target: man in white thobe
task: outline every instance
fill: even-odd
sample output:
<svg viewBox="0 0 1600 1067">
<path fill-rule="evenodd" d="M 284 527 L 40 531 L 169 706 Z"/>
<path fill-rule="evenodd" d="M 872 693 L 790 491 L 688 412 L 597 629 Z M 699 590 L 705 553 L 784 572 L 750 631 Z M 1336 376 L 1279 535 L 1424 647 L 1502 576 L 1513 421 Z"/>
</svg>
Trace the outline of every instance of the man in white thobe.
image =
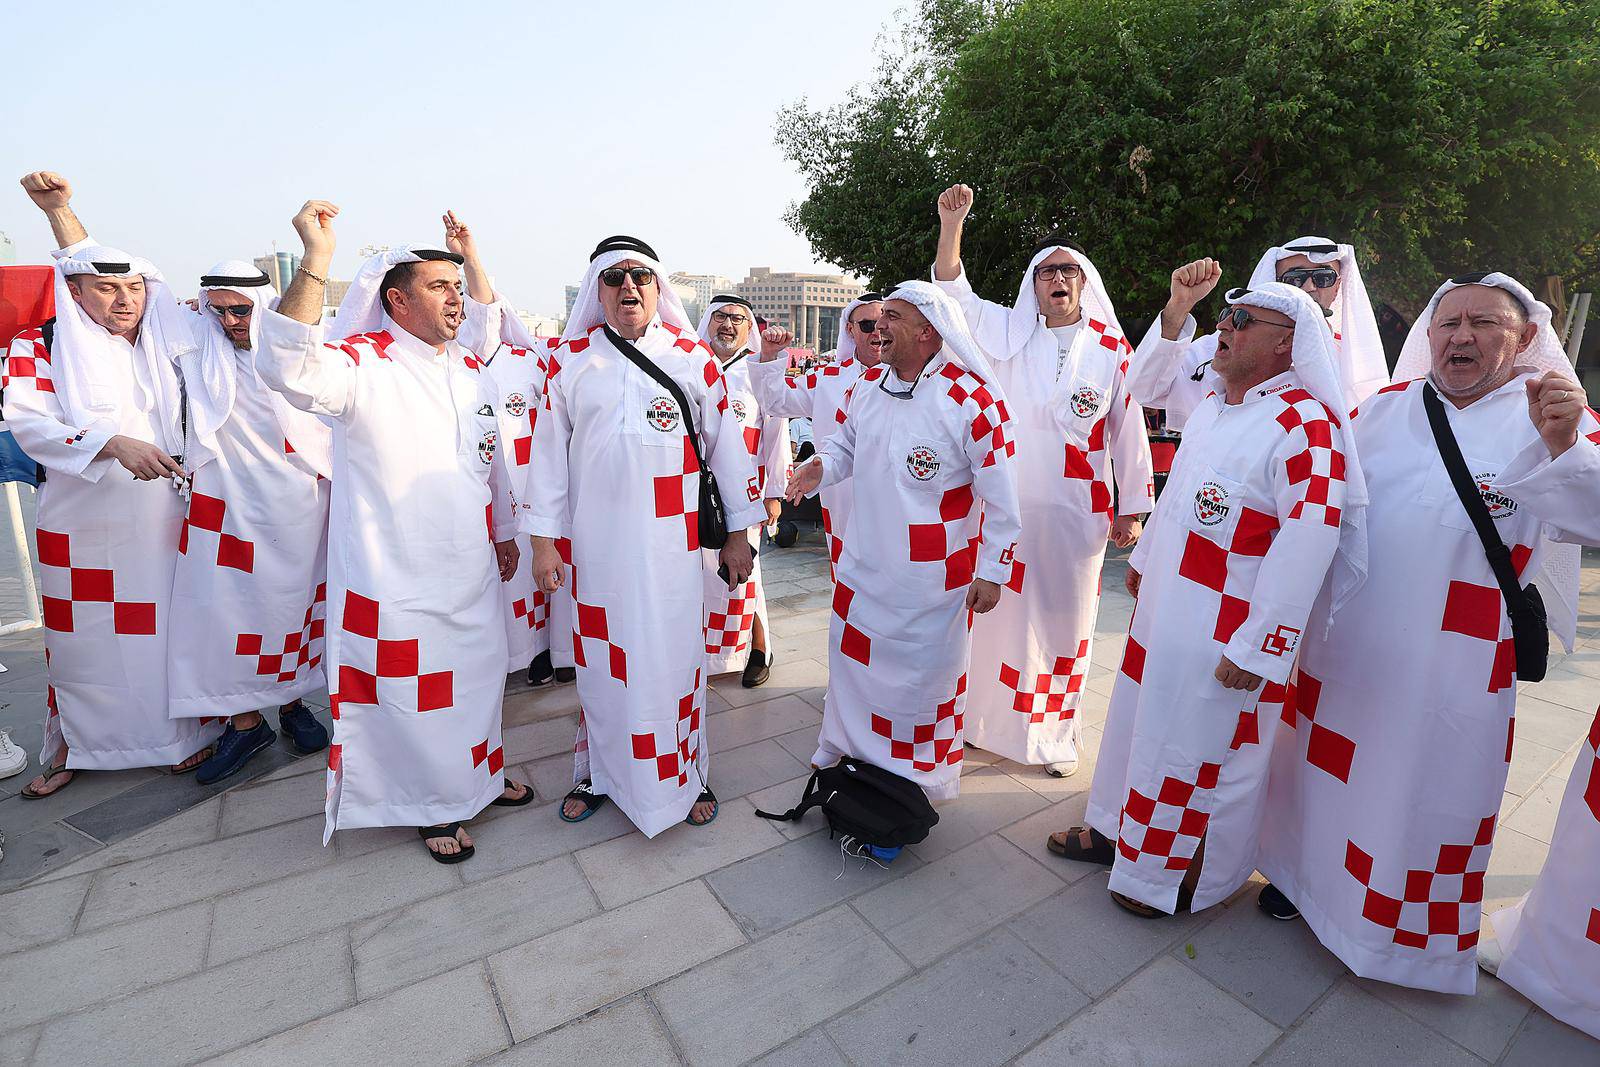
<svg viewBox="0 0 1600 1067">
<path fill-rule="evenodd" d="M 1009 572 L 1020 530 L 1013 460 L 1013 426 L 1006 403 L 955 302 L 929 282 L 904 282 L 885 299 L 877 326 L 882 363 L 866 371 L 845 397 L 842 422 L 813 459 L 796 470 L 786 493 L 792 502 L 845 477 L 855 479 L 851 525 L 837 572 L 830 629 L 829 682 L 814 766 L 829 766 L 850 755 L 917 782 L 933 801 L 953 799 L 959 793 L 971 617 L 993 610 Z"/>
<path fill-rule="evenodd" d="M 699 336 L 709 345 L 720 361 L 730 404 L 740 427 L 741 438 L 755 465 L 768 524 L 777 522 L 791 461 L 788 419 L 767 415 L 753 387 L 750 355 L 758 349 L 752 306 L 740 296 L 718 295 L 711 299 L 699 325 Z M 759 557 L 748 581 L 731 591 L 717 572 L 721 562 L 716 552 L 702 548 L 706 574 L 706 650 L 710 675 L 742 670 L 741 686 L 752 689 L 765 683 L 770 676 L 771 646 L 769 619 Z M 747 531 L 753 546 L 760 547 L 760 527 Z"/>
<path fill-rule="evenodd" d="M 700 542 L 701 456 L 720 489 L 729 535 L 719 553 L 729 590 L 749 579 L 753 564 L 750 540 L 737 533 L 762 522 L 761 491 L 717 358 L 695 332 L 649 244 L 620 235 L 601 242 L 594 252 L 552 364 L 533 445 L 532 501 L 522 528 L 533 536 L 534 578 L 548 596 L 565 584 L 575 605 L 574 655 L 582 709 L 575 748 L 574 781 L 560 816 L 571 823 L 585 819 L 611 798 L 647 837 L 682 822 L 703 826 L 717 816 L 717 799 L 709 786 L 706 723 L 705 593 Z M 564 558 L 557 544 L 568 539 L 570 555 Z M 670 389 L 646 367 L 672 381 Z"/>
<path fill-rule="evenodd" d="M 1340 413 L 1352 410 L 1390 381 L 1386 360 L 1372 307 L 1359 271 L 1352 246 L 1309 235 L 1268 249 L 1256 265 L 1246 287 L 1254 289 L 1274 280 L 1303 290 L 1322 308 L 1332 335 L 1343 399 Z M 1209 258 L 1183 265 L 1175 273 L 1171 296 L 1161 315 L 1163 323 L 1182 323 L 1178 338 L 1188 346 L 1181 360 L 1150 362 L 1132 361 L 1126 381 L 1135 401 L 1147 407 L 1164 409 L 1167 429 L 1182 431 L 1193 409 L 1216 388 L 1215 374 L 1207 376 L 1217 339 L 1215 333 L 1197 338 L 1191 309 L 1214 290 L 1221 277 L 1221 265 Z"/>
<path fill-rule="evenodd" d="M 322 416 L 332 428 L 334 471 L 328 542 L 326 663 L 336 735 L 330 749 L 325 842 L 337 828 L 415 825 L 434 860 L 452 864 L 470 858 L 475 848 L 462 823 L 491 803 L 517 807 L 532 800 L 532 789 L 505 779 L 500 726 L 506 655 L 498 586 L 516 569 L 515 508 L 498 454 L 497 398 L 475 354 L 455 340 L 464 316 L 458 264 L 466 259 L 469 279 L 485 304 L 493 299 L 469 234 L 447 217 L 447 243 L 453 251 L 395 248 L 371 256 L 355 275 L 326 343 L 318 322 L 334 243 L 335 206 L 314 199 L 293 219 L 306 253 L 277 310 L 264 313 L 256 366 L 263 379 L 297 408 Z"/>
<path fill-rule="evenodd" d="M 834 361 L 805 372 L 789 373 L 788 360 L 782 357 L 793 335 L 783 327 L 770 327 L 762 334 L 761 359 L 750 365 L 749 372 L 761 407 L 769 416 L 809 420 L 814 449 L 819 448 L 838 427 L 845 394 L 866 369 L 878 365 L 880 340 L 874 331 L 881 308 L 881 295 L 868 292 L 851 301 L 841 313 L 841 335 Z M 853 482 L 848 477 L 823 488 L 820 495 L 824 533 L 829 551 L 830 573 L 838 566 L 851 506 Z"/>
<path fill-rule="evenodd" d="M 186 408 L 184 457 L 189 476 L 187 510 L 178 546 L 168 673 L 170 712 L 174 718 L 231 717 L 211 757 L 197 771 L 196 780 L 204 785 L 231 776 L 278 737 L 259 709 L 279 707 L 279 726 L 295 750 L 305 754 L 327 748 L 329 733 L 300 700 L 324 686 L 325 540 L 331 465 L 330 430 L 315 416 L 295 408 L 262 381 L 253 364 L 263 313 L 270 308 L 271 280 L 247 261 L 218 262 L 199 281 L 200 346 L 182 358 Z"/>
<path fill-rule="evenodd" d="M 1058 778 L 1078 770 L 1079 724 L 1076 713 L 1090 669 L 1095 621 L 1100 601 L 1100 575 L 1108 540 L 1119 548 L 1133 545 L 1154 502 L 1152 463 L 1142 410 L 1127 393 L 1125 378 L 1129 348 L 1097 270 L 1086 255 L 1054 238 L 1046 240 L 1031 260 L 1011 307 L 980 299 L 969 284 L 960 254 L 963 223 L 973 204 L 972 189 L 957 184 L 939 197 L 940 235 L 933 279 L 956 300 L 1007 396 L 1016 427 L 1017 469 L 1023 532 L 998 606 L 974 624 L 966 733 L 969 744 L 1023 764 L 1041 765 Z"/>
<path fill-rule="evenodd" d="M 1225 391 L 1201 402 L 1145 537 L 1130 558 L 1128 584 L 1138 601 L 1112 695 L 1083 828 L 1052 836 L 1050 849 L 1069 858 L 1111 864 L 1110 890 L 1121 907 L 1147 917 L 1209 907 L 1238 890 L 1254 869 L 1273 733 L 1312 606 L 1338 551 L 1343 558 L 1341 591 L 1360 582 L 1359 526 L 1365 493 L 1347 427 L 1335 408 L 1341 397 L 1331 340 L 1318 307 L 1300 290 L 1272 281 L 1255 290 L 1233 290 L 1222 318 L 1213 366 Z M 1143 342 L 1135 359 L 1181 360 L 1185 346 L 1165 322 L 1160 334 Z"/>
<path fill-rule="evenodd" d="M 34 172 L 21 179 L 27 193 L 47 216 L 60 247 L 54 254 L 56 318 L 42 330 L 27 330 L 12 340 L 4 371 L 4 420 L 21 447 L 48 472 L 38 497 L 37 543 L 47 676 L 47 713 L 40 761 L 45 770 L 20 791 L 29 800 L 51 795 L 73 782 L 78 770 L 108 770 L 169 765 L 175 772 L 192 770 L 205 759 L 221 723 L 168 717 L 167 656 L 172 627 L 171 596 L 177 542 L 183 522 L 181 389 L 177 361 L 197 346 L 191 314 L 178 303 L 152 263 L 91 242 L 70 206 L 71 186 L 56 173 Z"/>
<path fill-rule="evenodd" d="M 1503 597 L 1481 541 L 1444 467 L 1427 415 L 1433 391 L 1521 584 L 1537 578 L 1554 630 L 1570 650 L 1576 629 L 1578 543 L 1599 543 L 1600 484 L 1591 436 L 1598 430 L 1550 324 L 1551 312 L 1510 276 L 1493 272 L 1445 282 L 1412 327 L 1396 368 L 1398 381 L 1358 409 L 1352 424 L 1373 497 L 1367 516 L 1370 579 L 1328 625 L 1312 626 L 1273 763 L 1271 797 L 1258 864 L 1272 884 L 1260 895 L 1262 910 L 1281 920 L 1302 914 L 1323 944 L 1361 977 L 1450 993 L 1473 993 L 1485 874 L 1513 746 L 1518 663 Z"/>
</svg>

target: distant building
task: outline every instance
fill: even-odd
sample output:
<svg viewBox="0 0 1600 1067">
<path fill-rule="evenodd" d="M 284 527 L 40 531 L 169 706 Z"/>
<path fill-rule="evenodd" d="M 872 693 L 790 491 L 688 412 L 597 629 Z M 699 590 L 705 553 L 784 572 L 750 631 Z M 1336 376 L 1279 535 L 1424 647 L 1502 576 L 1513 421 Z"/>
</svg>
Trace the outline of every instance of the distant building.
<svg viewBox="0 0 1600 1067">
<path fill-rule="evenodd" d="M 863 291 L 863 284 L 846 276 L 774 271 L 767 267 L 751 267 L 746 278 L 735 287 L 737 292 L 751 303 L 757 315 L 790 328 L 795 334 L 794 346 L 825 352 L 837 347 L 840 330 L 840 318 L 843 308 Z"/>
<path fill-rule="evenodd" d="M 301 262 L 300 256 L 290 252 L 275 251 L 253 260 L 256 267 L 268 276 L 275 290 L 281 295 L 287 288 Z"/>
<path fill-rule="evenodd" d="M 559 336 L 564 322 L 555 318 L 518 310 L 516 314 L 518 318 L 527 329 L 536 337 L 548 337 Z"/>
<path fill-rule="evenodd" d="M 576 285 L 565 286 L 565 313 L 564 318 L 570 318 L 576 300 L 579 294 L 581 287 Z"/>
<path fill-rule="evenodd" d="M 686 299 L 685 304 L 691 318 L 697 322 L 710 302 L 713 296 L 735 292 L 735 282 L 726 276 L 707 274 L 694 274 L 683 272 L 674 272 L 669 277 L 670 283 L 690 287 L 694 293 L 693 307 Z"/>
</svg>

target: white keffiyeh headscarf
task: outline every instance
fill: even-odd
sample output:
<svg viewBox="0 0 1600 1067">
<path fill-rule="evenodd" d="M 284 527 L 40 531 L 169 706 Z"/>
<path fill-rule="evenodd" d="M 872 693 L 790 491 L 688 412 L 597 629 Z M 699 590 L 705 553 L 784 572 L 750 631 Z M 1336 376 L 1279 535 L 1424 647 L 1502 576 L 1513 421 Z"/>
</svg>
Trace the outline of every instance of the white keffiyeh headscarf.
<svg viewBox="0 0 1600 1067">
<path fill-rule="evenodd" d="M 605 321 L 599 292 L 601 284 L 599 276 L 604 270 L 630 259 L 654 270 L 658 298 L 656 317 L 661 321 L 685 331 L 695 330 L 683 305 L 651 247 L 635 238 L 620 236 L 601 241 L 593 254 L 561 339 L 570 340 L 586 336 L 587 332 Z"/>
<path fill-rule="evenodd" d="M 150 415 L 166 439 L 161 445 L 171 452 L 181 451 L 178 362 L 198 346 L 192 315 L 177 301 L 160 272 L 149 261 L 106 246 L 82 246 L 69 255 L 59 254 L 55 262 L 55 324 L 53 373 L 57 396 L 68 422 L 81 429 L 95 428 L 115 434 L 121 431 L 114 376 L 127 372 L 125 355 L 111 333 L 94 321 L 74 299 L 67 283 L 69 277 L 88 275 L 125 278 L 138 275 L 145 280 L 145 302 L 132 369 L 139 410 Z"/>
<path fill-rule="evenodd" d="M 1344 389 L 1334 340 L 1328 329 L 1322 308 L 1303 290 L 1270 280 L 1256 288 L 1231 290 L 1226 297 L 1229 306 L 1245 305 L 1274 311 L 1291 318 L 1295 324 L 1291 365 L 1303 388 L 1332 411 L 1339 424 L 1334 433 L 1344 458 L 1345 501 L 1341 513 L 1338 550 L 1331 570 L 1331 613 L 1336 613 L 1365 582 L 1368 566 L 1365 514 L 1369 498 L 1349 416 L 1343 409 Z"/>
<path fill-rule="evenodd" d="M 710 317 L 717 311 L 730 306 L 743 308 L 750 318 L 748 335 L 742 350 L 759 354 L 761 341 L 760 334 L 754 319 L 754 312 L 750 304 L 741 297 L 714 297 L 702 314 L 697 331 L 699 337 L 711 346 L 713 333 Z"/>
<path fill-rule="evenodd" d="M 1341 279 L 1340 291 L 1332 306 L 1330 321 L 1341 340 L 1336 365 L 1341 379 L 1342 399 L 1334 408 L 1342 414 L 1353 410 L 1368 397 L 1390 381 L 1386 360 L 1374 313 L 1351 244 L 1339 244 L 1319 236 L 1305 236 L 1267 250 L 1258 262 L 1247 285 L 1254 290 L 1277 280 L 1279 260 L 1302 254 L 1315 265 L 1336 265 Z"/>
<path fill-rule="evenodd" d="M 1080 299 L 1080 312 L 1112 328 L 1119 336 L 1123 333 L 1114 306 L 1107 293 L 1100 273 L 1084 252 L 1066 244 L 1052 243 L 1041 247 L 1032 258 L 1023 274 L 1015 301 L 1004 318 L 985 323 L 977 340 L 987 350 L 1013 358 L 1025 351 L 1036 331 L 1046 330 L 1035 289 L 1034 270 L 1055 252 L 1066 251 L 1080 267 L 1084 276 Z"/>
<path fill-rule="evenodd" d="M 385 250 L 369 257 L 357 272 L 330 326 L 330 336 L 344 338 L 381 329 L 386 315 L 381 298 L 382 281 L 391 269 L 398 264 L 434 260 L 447 260 L 458 265 L 462 264 L 462 257 L 456 254 L 418 246 L 406 246 Z"/>
<path fill-rule="evenodd" d="M 214 264 L 201 278 L 199 306 L 201 345 L 180 360 L 188 406 L 188 419 L 185 458 L 188 471 L 196 471 L 216 456 L 215 435 L 232 414 L 237 392 L 238 361 L 233 345 L 206 296 L 219 290 L 241 295 L 251 303 L 250 336 L 251 352 L 259 351 L 262 314 L 277 304 L 269 278 L 252 264 L 237 259 Z M 293 407 L 283 395 L 261 383 L 286 441 L 314 472 L 331 478 L 331 429 L 317 417 Z M 253 359 L 244 361 L 255 376 Z"/>
<path fill-rule="evenodd" d="M 998 399 L 1003 399 L 1003 392 L 981 347 L 968 330 L 964 314 L 956 301 L 931 282 L 911 280 L 902 282 L 884 297 L 884 301 L 903 300 L 916 306 L 942 337 L 946 358 L 985 379 L 990 392 Z"/>
<path fill-rule="evenodd" d="M 1453 289 L 1473 284 L 1503 289 L 1516 298 L 1538 331 L 1527 349 L 1516 357 L 1515 374 L 1530 372 L 1540 375 L 1553 371 L 1574 379 L 1576 373 L 1552 326 L 1552 311 L 1517 279 L 1497 271 L 1449 280 L 1441 285 L 1410 329 L 1395 368 L 1395 381 L 1407 381 L 1431 375 L 1433 357 L 1427 333 L 1442 297 Z M 1545 594 L 1549 627 L 1561 640 L 1569 652 L 1575 643 L 1581 573 L 1581 545 L 1544 541 L 1543 561 L 1537 583 Z"/>
<path fill-rule="evenodd" d="M 882 299 L 881 293 L 869 292 L 849 302 L 841 313 L 838 340 L 834 355 L 837 364 L 855 358 L 857 349 L 855 340 L 848 332 L 847 325 L 855 311 L 867 303 L 881 303 Z"/>
</svg>

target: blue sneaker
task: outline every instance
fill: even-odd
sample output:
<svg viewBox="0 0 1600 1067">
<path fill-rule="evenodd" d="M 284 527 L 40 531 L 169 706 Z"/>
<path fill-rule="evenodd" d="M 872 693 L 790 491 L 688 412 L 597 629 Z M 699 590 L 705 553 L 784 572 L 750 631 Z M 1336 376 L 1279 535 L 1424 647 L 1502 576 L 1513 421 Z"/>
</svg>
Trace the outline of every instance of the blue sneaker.
<svg viewBox="0 0 1600 1067">
<path fill-rule="evenodd" d="M 325 726 L 300 702 L 296 701 L 293 705 L 281 710 L 279 716 L 279 727 L 295 749 L 301 754 L 311 754 L 325 749 L 329 743 L 329 734 Z"/>
<path fill-rule="evenodd" d="M 277 734 L 264 718 L 257 726 L 245 731 L 238 730 L 230 723 L 215 744 L 213 755 L 202 763 L 196 771 L 196 781 L 203 785 L 209 785 L 235 774 L 257 753 L 272 745 L 277 740 Z"/>
</svg>

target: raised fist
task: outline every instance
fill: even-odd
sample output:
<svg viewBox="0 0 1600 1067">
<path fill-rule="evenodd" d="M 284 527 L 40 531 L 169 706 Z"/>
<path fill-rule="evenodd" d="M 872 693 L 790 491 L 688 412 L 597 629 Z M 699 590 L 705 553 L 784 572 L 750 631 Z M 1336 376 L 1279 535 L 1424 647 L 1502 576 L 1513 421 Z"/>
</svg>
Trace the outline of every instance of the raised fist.
<svg viewBox="0 0 1600 1067">
<path fill-rule="evenodd" d="M 958 223 L 964 221 L 970 212 L 974 202 L 974 193 L 970 187 L 962 184 L 957 184 L 948 188 L 941 193 L 938 199 L 938 209 L 941 223 Z"/>
<path fill-rule="evenodd" d="M 1169 304 L 1178 308 L 1185 314 L 1215 289 L 1221 278 L 1221 266 L 1215 259 L 1205 258 L 1178 267 L 1171 275 L 1171 292 Z"/>
<path fill-rule="evenodd" d="M 71 186 L 61 175 L 46 171 L 28 173 L 19 181 L 27 194 L 37 207 L 44 211 L 48 211 L 65 207 L 70 201 L 72 193 Z"/>
<path fill-rule="evenodd" d="M 325 200 L 308 200 L 292 220 L 292 225 L 300 237 L 307 255 L 320 254 L 331 256 L 336 243 L 332 222 L 339 212 L 338 207 Z"/>
<path fill-rule="evenodd" d="M 1553 458 L 1558 457 L 1576 443 L 1581 420 L 1587 408 L 1587 398 L 1582 386 L 1567 376 L 1555 371 L 1549 371 L 1539 378 L 1528 380 L 1525 384 L 1530 418 Z"/>
<path fill-rule="evenodd" d="M 771 325 L 761 334 L 761 351 L 762 359 L 766 360 L 776 356 L 787 348 L 793 342 L 793 333 L 780 325 Z"/>
</svg>

